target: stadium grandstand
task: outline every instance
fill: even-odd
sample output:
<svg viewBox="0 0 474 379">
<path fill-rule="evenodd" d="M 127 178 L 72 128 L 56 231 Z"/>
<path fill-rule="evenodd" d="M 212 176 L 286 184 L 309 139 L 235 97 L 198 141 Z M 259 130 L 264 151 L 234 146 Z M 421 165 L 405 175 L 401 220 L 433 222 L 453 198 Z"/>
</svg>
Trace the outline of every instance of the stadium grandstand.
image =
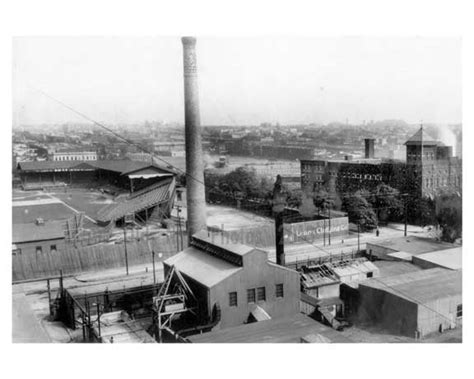
<svg viewBox="0 0 474 379">
<path fill-rule="evenodd" d="M 132 193 L 167 178 L 174 177 L 176 172 L 169 168 L 161 166 L 155 163 L 127 160 L 100 160 L 98 161 L 47 161 L 19 162 L 17 166 L 22 190 L 35 190 L 69 186 L 90 187 L 99 187 L 112 192 L 126 190 Z"/>
<path fill-rule="evenodd" d="M 99 210 L 97 217 L 97 222 L 101 225 L 109 225 L 110 223 L 121 224 L 127 220 L 132 222 L 145 223 L 151 218 L 157 217 L 161 220 L 165 215 L 169 217 L 173 203 L 175 195 L 176 182 L 174 176 L 160 181 L 154 184 L 141 189 L 133 193 L 125 199 L 117 203 L 111 204 Z"/>
</svg>

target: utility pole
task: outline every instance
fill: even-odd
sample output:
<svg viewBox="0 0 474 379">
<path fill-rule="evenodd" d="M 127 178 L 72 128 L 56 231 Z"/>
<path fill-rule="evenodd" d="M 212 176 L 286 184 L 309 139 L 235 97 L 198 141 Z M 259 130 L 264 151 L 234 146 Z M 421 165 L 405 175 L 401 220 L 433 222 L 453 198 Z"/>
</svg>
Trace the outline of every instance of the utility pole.
<svg viewBox="0 0 474 379">
<path fill-rule="evenodd" d="M 326 246 L 325 229 L 326 225 L 326 220 L 327 219 L 323 218 L 323 246 Z"/>
<path fill-rule="evenodd" d="M 403 194 L 404 200 L 404 235 L 406 238 L 407 234 L 407 213 L 408 209 L 407 202 L 407 194 Z"/>
<path fill-rule="evenodd" d="M 152 251 L 152 257 L 153 273 L 153 283 L 155 287 L 156 284 L 156 280 L 155 263 L 155 253 L 153 249 Z"/>
<path fill-rule="evenodd" d="M 124 220 L 124 224 L 123 228 L 124 236 L 124 249 L 125 255 L 126 271 L 126 275 L 129 275 L 128 260 L 127 244 L 126 241 L 126 229 L 125 218 Z"/>
<path fill-rule="evenodd" d="M 360 222 L 359 220 L 357 225 L 358 235 L 358 253 L 360 253 Z"/>
<path fill-rule="evenodd" d="M 330 209 L 331 211 L 331 205 L 329 205 L 328 212 L 329 219 L 329 223 L 328 240 L 328 245 L 331 245 L 331 214 Z"/>
</svg>

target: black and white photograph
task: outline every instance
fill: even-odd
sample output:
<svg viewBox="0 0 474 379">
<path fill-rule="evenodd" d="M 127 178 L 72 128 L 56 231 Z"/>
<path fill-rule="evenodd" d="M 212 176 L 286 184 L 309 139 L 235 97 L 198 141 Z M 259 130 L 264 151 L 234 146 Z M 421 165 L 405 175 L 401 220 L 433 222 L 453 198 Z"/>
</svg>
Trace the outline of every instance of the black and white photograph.
<svg viewBox="0 0 474 379">
<path fill-rule="evenodd" d="M 4 234 L 5 290 L 11 301 L 10 343 L 15 349 L 64 344 L 87 344 L 80 356 L 100 354 L 92 346 L 125 344 L 132 360 L 136 344 L 149 344 L 146 349 L 157 356 L 172 349 L 184 368 L 189 355 L 216 344 L 223 355 L 232 345 L 269 347 L 297 345 L 320 360 L 331 351 L 341 359 L 358 345 L 382 351 L 391 346 L 425 345 L 416 352 L 442 344 L 454 349 L 467 343 L 463 327 L 463 300 L 472 298 L 463 282 L 463 266 L 470 249 L 463 249 L 463 213 L 464 185 L 470 174 L 463 175 L 464 158 L 469 152 L 468 129 L 463 108 L 465 35 L 454 30 L 435 33 L 408 32 L 401 33 L 369 32 L 292 33 L 288 32 L 221 33 L 182 28 L 137 34 L 128 30 L 98 33 L 84 25 L 80 34 L 59 28 L 52 33 L 19 30 L 10 34 L 11 120 L 4 124 L 4 151 L 11 182 L 4 185 L 12 231 Z M 277 365 L 286 348 L 263 358 L 266 365 Z M 205 354 L 199 362 L 219 362 Z M 157 371 L 165 358 L 152 363 Z M 386 350 L 390 356 L 404 351 Z M 297 363 L 298 353 L 287 360 Z"/>
</svg>

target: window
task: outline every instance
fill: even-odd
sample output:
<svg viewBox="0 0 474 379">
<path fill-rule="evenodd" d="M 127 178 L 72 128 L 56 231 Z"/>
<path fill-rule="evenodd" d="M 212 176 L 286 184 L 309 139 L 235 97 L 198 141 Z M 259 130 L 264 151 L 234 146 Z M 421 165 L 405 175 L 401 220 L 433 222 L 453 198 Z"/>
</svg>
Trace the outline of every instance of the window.
<svg viewBox="0 0 474 379">
<path fill-rule="evenodd" d="M 41 254 L 42 252 L 42 246 L 36 246 L 36 252 L 37 254 Z"/>
<path fill-rule="evenodd" d="M 280 284 L 276 284 L 276 288 L 275 293 L 277 298 L 283 298 L 284 296 L 284 292 L 283 285 L 281 282 Z"/>
<path fill-rule="evenodd" d="M 258 288 L 257 289 L 257 301 L 264 301 L 266 300 L 266 296 L 265 287 L 260 287 Z"/>
<path fill-rule="evenodd" d="M 237 292 L 230 292 L 229 295 L 229 306 L 232 307 L 236 307 L 237 305 Z"/>
<path fill-rule="evenodd" d="M 56 245 L 51 245 L 50 247 L 50 251 L 51 253 L 55 253 L 57 250 Z"/>
<path fill-rule="evenodd" d="M 369 278 L 373 277 L 373 272 L 368 272 L 366 275 L 367 278 Z"/>
<path fill-rule="evenodd" d="M 461 304 L 457 306 L 457 310 L 456 317 L 458 318 L 462 317 L 462 304 Z"/>
<path fill-rule="evenodd" d="M 255 289 L 248 289 L 247 292 L 247 299 L 248 303 L 255 303 L 255 299 L 256 297 L 255 293 Z"/>
<path fill-rule="evenodd" d="M 21 255 L 21 251 L 22 252 L 20 248 L 17 248 L 12 250 L 12 255 Z"/>
</svg>

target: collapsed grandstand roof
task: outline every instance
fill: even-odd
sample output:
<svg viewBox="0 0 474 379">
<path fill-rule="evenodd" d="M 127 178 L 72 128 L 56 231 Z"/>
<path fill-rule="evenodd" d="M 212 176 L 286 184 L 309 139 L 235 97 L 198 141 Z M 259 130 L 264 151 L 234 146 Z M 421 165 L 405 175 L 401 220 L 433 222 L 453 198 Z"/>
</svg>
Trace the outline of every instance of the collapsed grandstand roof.
<svg viewBox="0 0 474 379">
<path fill-rule="evenodd" d="M 163 203 L 168 202 L 173 200 L 176 183 L 174 178 L 167 178 L 159 182 L 135 192 L 120 202 L 108 205 L 99 211 L 97 217 L 97 221 L 100 223 L 106 223 L 120 219 L 128 215 L 135 214 Z"/>
</svg>

